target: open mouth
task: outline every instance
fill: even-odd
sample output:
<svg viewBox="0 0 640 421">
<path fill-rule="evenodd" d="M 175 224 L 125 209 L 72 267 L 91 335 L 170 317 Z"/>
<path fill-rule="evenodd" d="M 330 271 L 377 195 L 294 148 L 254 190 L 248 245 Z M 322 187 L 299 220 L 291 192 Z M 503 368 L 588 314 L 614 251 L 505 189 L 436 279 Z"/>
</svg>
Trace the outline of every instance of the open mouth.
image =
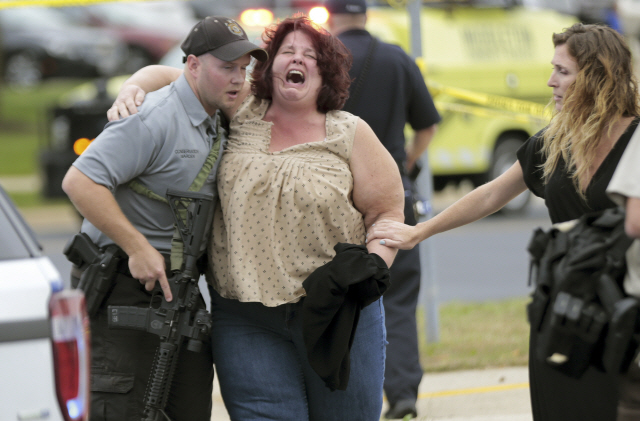
<svg viewBox="0 0 640 421">
<path fill-rule="evenodd" d="M 288 82 L 296 84 L 303 84 L 305 81 L 305 77 L 303 73 L 297 70 L 292 70 L 287 73 L 286 80 Z"/>
</svg>

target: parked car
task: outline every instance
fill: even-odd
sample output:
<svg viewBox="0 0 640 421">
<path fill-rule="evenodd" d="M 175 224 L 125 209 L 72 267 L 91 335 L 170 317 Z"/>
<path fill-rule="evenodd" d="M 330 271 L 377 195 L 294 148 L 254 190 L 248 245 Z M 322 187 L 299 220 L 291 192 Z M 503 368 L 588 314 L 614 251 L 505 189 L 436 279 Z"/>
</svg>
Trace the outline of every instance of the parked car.
<svg viewBox="0 0 640 421">
<path fill-rule="evenodd" d="M 119 3 L 115 2 L 99 3 L 76 7 L 66 7 L 61 9 L 64 13 L 68 14 L 90 26 L 106 28 L 116 32 L 123 39 L 127 46 L 127 54 L 121 72 L 130 74 L 147 65 L 155 64 L 173 47 L 184 39 L 190 30 L 197 22 L 192 8 L 182 1 L 147 1 Z"/>
<path fill-rule="evenodd" d="M 120 68 L 126 52 L 125 47 L 116 34 L 103 29 L 84 27 L 63 14 L 58 9 L 38 7 L 25 7 L 21 8 L 7 8 L 0 10 L 0 28 L 2 32 L 2 72 L 5 82 L 10 85 L 34 85 L 46 78 L 55 77 L 90 77 L 115 75 Z"/>
<path fill-rule="evenodd" d="M 62 421 L 88 421 L 90 352 L 89 325 L 83 294 L 80 290 L 64 289 L 60 275 L 49 258 L 43 256 L 35 235 L 0 185 L 0 374 L 0 394 L 2 403 L 0 407 L 0 420 L 12 421 L 35 420 Z"/>
</svg>

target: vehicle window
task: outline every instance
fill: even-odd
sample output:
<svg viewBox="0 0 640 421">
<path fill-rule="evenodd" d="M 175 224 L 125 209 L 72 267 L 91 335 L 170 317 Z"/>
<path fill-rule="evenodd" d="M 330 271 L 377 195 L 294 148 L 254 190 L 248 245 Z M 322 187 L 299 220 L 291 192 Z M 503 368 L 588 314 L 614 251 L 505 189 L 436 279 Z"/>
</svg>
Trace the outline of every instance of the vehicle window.
<svg viewBox="0 0 640 421">
<path fill-rule="evenodd" d="M 4 260 L 26 258 L 30 257 L 29 251 L 27 249 L 24 245 L 22 240 L 11 223 L 8 219 L 6 214 L 3 210 L 0 214 L 0 260 Z"/>
<path fill-rule="evenodd" d="M 159 64 L 178 68 L 183 69 L 184 67 L 182 60 L 185 54 L 177 44 L 176 46 L 167 52 L 160 61 Z"/>
<path fill-rule="evenodd" d="M 73 26 L 73 22 L 64 15 L 58 11 L 46 8 L 30 7 L 24 8 L 8 8 L 1 11 L 0 16 L 0 22 L 5 30 L 18 30 L 26 28 L 24 27 L 46 29 L 64 29 Z"/>
<path fill-rule="evenodd" d="M 4 260 L 28 258 L 40 255 L 40 248 L 33 233 L 29 227 L 25 222 L 4 191 L 0 187 L 0 261 Z"/>
</svg>

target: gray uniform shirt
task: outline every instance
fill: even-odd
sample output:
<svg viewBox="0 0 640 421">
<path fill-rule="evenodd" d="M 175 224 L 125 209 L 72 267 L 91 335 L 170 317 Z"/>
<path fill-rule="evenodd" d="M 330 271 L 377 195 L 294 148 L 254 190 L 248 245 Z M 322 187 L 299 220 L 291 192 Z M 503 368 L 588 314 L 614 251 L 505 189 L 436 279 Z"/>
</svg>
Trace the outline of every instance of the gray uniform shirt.
<svg viewBox="0 0 640 421">
<path fill-rule="evenodd" d="M 153 247 L 164 253 L 170 252 L 174 225 L 174 219 L 169 205 L 134 192 L 124 184 L 134 179 L 164 198 L 167 189 L 187 190 L 201 169 L 216 138 L 216 121 L 219 116 L 209 117 L 183 75 L 178 80 L 168 86 L 147 95 L 137 114 L 108 124 L 103 131 L 73 165 L 97 184 L 103 185 L 112 191 L 117 202 L 128 219 L 148 240 Z M 200 192 L 216 194 L 215 177 L 227 134 L 222 128 L 219 157 Z M 114 243 L 86 219 L 82 225 L 81 231 L 86 232 L 98 246 Z M 213 128 L 213 134 L 206 134 L 209 127 Z"/>
<path fill-rule="evenodd" d="M 640 129 L 636 129 L 627 146 L 623 155 L 618 164 L 611 180 L 607 188 L 607 192 L 613 201 L 620 206 L 624 206 L 627 197 L 640 198 L 640 167 L 638 163 L 640 159 Z M 640 239 L 636 239 L 627 251 L 626 255 L 627 263 L 627 273 L 625 277 L 623 285 L 626 293 L 636 297 L 640 297 Z"/>
</svg>

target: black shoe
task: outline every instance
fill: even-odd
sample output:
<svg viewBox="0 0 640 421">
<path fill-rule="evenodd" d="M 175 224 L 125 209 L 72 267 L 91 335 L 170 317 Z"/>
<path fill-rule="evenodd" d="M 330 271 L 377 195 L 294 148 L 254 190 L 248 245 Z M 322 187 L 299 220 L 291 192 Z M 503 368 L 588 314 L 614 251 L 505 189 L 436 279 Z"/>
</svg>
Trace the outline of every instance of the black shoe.
<svg viewBox="0 0 640 421">
<path fill-rule="evenodd" d="M 415 400 L 407 399 L 399 401 L 390 407 L 390 409 L 386 412 L 385 417 L 387 419 L 404 419 L 407 415 L 411 415 L 411 418 L 416 418 L 417 416 L 416 404 Z"/>
</svg>

